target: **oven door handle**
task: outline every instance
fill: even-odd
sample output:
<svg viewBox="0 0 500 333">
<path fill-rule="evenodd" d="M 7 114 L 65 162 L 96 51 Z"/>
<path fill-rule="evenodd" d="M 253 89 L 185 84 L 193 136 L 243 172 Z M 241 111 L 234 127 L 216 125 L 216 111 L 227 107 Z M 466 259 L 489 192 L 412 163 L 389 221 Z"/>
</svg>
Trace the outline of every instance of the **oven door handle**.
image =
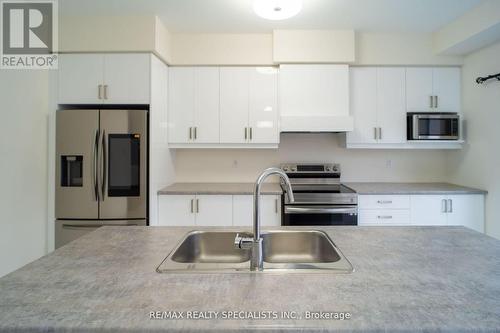
<svg viewBox="0 0 500 333">
<path fill-rule="evenodd" d="M 286 206 L 284 210 L 285 214 L 357 214 L 357 208 L 349 206 L 338 206 L 334 208 L 330 207 L 322 206 L 315 207 L 307 206 Z"/>
</svg>

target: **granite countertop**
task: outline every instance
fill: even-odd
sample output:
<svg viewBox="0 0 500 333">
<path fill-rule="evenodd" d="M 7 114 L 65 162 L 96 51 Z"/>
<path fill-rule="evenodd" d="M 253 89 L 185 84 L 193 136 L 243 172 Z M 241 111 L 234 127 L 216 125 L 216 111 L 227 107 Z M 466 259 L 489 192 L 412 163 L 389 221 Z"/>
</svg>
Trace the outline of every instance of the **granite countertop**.
<svg viewBox="0 0 500 333">
<path fill-rule="evenodd" d="M 370 194 L 379 195 L 389 194 L 400 195 L 420 195 L 459 194 L 487 194 L 487 191 L 482 190 L 448 183 L 377 183 L 354 182 L 343 184 L 355 190 L 358 194 L 365 195 L 372 195 Z"/>
<path fill-rule="evenodd" d="M 154 270 L 190 228 L 156 227 L 103 227 L 0 279 L 0 332 L 162 332 L 238 331 L 281 332 L 287 331 L 314 332 L 340 331 L 348 332 L 500 332 L 500 241 L 462 227 L 323 227 L 354 267 L 356 272 L 349 274 L 228 273 L 224 274 L 159 274 Z M 183 311 L 184 318 L 191 311 L 295 311 L 297 319 L 240 319 L 236 320 L 210 319 L 149 319 L 153 311 Z M 305 320 L 306 311 L 347 312 L 352 316 L 347 320 L 320 319 Z"/>
<path fill-rule="evenodd" d="M 385 194 L 402 195 L 418 195 L 467 194 L 487 194 L 487 191 L 448 183 L 378 183 L 356 182 L 343 183 L 354 190 L 359 194 L 364 195 L 376 194 L 381 195 Z M 158 195 L 191 194 L 237 195 L 240 194 L 253 194 L 254 183 L 175 183 L 158 191 Z M 264 183 L 262 187 L 262 194 L 282 195 L 282 189 L 278 183 Z"/>
<path fill-rule="evenodd" d="M 222 195 L 240 195 L 253 194 L 254 187 L 254 183 L 175 183 L 158 191 L 158 195 L 169 195 L 196 194 L 201 195 L 205 194 Z M 264 183 L 261 188 L 261 193 L 267 195 L 280 195 L 283 193 L 279 183 Z"/>
</svg>

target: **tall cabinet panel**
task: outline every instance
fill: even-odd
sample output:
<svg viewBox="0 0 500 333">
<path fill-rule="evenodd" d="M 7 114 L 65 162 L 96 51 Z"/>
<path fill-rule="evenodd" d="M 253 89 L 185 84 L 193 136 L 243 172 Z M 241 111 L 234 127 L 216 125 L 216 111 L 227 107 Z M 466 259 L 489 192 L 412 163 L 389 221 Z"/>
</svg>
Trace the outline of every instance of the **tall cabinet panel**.
<svg viewBox="0 0 500 333">
<path fill-rule="evenodd" d="M 59 59 L 59 81 L 58 104 L 98 104 L 102 103 L 102 87 L 104 84 L 103 69 L 104 71 L 104 59 L 102 54 L 62 54 Z"/>
<path fill-rule="evenodd" d="M 168 132 L 169 142 L 174 143 L 188 143 L 192 138 L 192 133 L 191 128 L 194 122 L 195 96 L 194 81 L 195 83 L 195 69 L 191 67 L 171 67 L 169 71 L 169 114 L 168 121 L 169 127 Z"/>
<path fill-rule="evenodd" d="M 220 143 L 246 143 L 249 136 L 248 129 L 249 88 L 249 75 L 251 70 L 249 68 L 235 67 L 220 68 Z"/>
<path fill-rule="evenodd" d="M 278 69 L 270 67 L 258 67 L 252 69 L 249 77 L 250 81 L 249 102 L 249 114 L 250 142 L 255 143 L 279 143 L 278 118 L 278 88 L 277 83 Z"/>
<path fill-rule="evenodd" d="M 405 69 L 396 67 L 392 68 L 384 67 L 378 67 L 377 72 L 377 116 L 379 131 L 379 143 L 404 143 L 406 140 L 406 123 L 405 100 Z"/>
</svg>

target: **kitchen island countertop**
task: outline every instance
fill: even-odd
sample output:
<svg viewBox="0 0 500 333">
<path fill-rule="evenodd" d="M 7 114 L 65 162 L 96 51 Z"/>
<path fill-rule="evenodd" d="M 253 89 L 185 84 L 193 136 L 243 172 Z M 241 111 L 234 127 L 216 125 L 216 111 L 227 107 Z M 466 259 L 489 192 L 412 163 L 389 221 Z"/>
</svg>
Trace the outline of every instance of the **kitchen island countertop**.
<svg viewBox="0 0 500 333">
<path fill-rule="evenodd" d="M 462 227 L 317 227 L 328 233 L 354 267 L 355 272 L 350 274 L 259 273 L 181 274 L 159 274 L 154 270 L 191 228 L 171 227 L 103 227 L 0 279 L 0 332 L 89 332 L 93 331 L 120 332 L 197 332 L 201 331 L 226 332 L 237 331 L 282 332 L 292 329 L 303 332 L 322 332 L 331 331 L 354 332 L 500 332 L 500 241 Z M 230 320 L 218 319 L 186 319 L 187 311 L 241 311 L 247 319 Z M 307 311 L 348 312 L 352 318 L 344 320 L 322 319 L 305 319 Z M 181 311 L 185 319 L 151 319 L 151 312 Z M 248 319 L 248 311 L 277 311 L 279 319 Z M 298 316 L 294 319 L 281 319 L 281 311 L 292 311 Z"/>
</svg>

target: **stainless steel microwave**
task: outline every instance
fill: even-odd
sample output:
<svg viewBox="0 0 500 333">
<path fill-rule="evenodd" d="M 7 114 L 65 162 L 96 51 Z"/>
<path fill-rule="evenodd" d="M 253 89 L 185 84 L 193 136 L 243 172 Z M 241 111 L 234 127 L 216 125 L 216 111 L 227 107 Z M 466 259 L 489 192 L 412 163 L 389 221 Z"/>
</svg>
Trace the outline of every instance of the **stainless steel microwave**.
<svg viewBox="0 0 500 333">
<path fill-rule="evenodd" d="M 407 140 L 459 140 L 460 136 L 460 116 L 456 113 L 407 113 Z"/>
</svg>

